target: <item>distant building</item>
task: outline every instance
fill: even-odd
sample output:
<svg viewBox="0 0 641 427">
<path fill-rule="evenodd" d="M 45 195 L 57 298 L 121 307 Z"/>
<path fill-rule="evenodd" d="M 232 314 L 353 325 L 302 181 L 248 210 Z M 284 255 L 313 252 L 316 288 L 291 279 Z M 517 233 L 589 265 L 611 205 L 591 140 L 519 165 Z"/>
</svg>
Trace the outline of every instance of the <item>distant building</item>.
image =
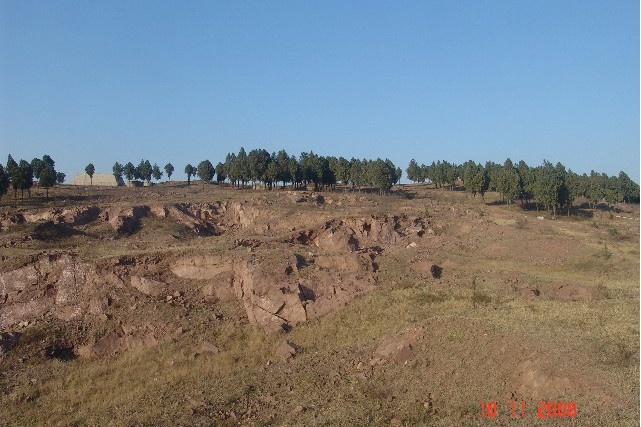
<svg viewBox="0 0 641 427">
<path fill-rule="evenodd" d="M 121 179 L 117 181 L 115 177 L 111 174 L 94 174 L 92 181 L 87 173 L 77 173 L 71 182 L 71 185 L 87 186 L 91 185 L 100 186 L 124 186 L 124 182 L 121 177 Z"/>
</svg>

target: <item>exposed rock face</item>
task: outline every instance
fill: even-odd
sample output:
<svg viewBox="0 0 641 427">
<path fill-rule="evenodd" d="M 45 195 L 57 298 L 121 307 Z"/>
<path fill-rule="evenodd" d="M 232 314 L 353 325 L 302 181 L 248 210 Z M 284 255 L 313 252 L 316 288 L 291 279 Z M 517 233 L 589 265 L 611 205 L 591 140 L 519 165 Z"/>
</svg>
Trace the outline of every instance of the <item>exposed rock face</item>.
<svg viewBox="0 0 641 427">
<path fill-rule="evenodd" d="M 0 216 L 0 230 L 5 230 L 16 224 L 20 224 L 26 221 L 25 215 L 21 214 L 12 214 Z"/>
<path fill-rule="evenodd" d="M 236 300 L 242 304 L 249 321 L 271 332 L 279 332 L 338 309 L 374 288 L 378 279 L 376 258 L 390 245 L 421 237 L 426 224 L 421 218 L 410 218 L 401 215 L 326 221 L 319 226 L 276 241 L 246 238 L 237 239 L 231 247 L 233 257 L 225 254 L 183 255 L 166 259 L 161 255 L 123 256 L 88 264 L 67 253 L 33 255 L 28 259 L 14 259 L 12 267 L 0 265 L 0 329 L 6 329 L 40 319 L 52 318 L 67 322 L 106 322 L 108 326 L 98 339 L 75 348 L 74 353 L 88 357 L 113 355 L 131 347 L 153 345 L 164 337 L 164 325 L 158 325 L 150 319 L 143 325 L 132 326 L 113 316 L 128 310 L 134 312 L 141 306 L 153 312 L 158 304 L 190 304 L 220 300 Z M 64 209 L 52 209 L 24 215 L 6 216 L 0 219 L 3 228 L 22 222 L 35 222 L 44 239 L 65 232 L 84 233 L 82 226 L 98 221 L 109 223 L 116 234 L 127 235 L 137 232 L 143 218 L 150 217 L 174 221 L 201 235 L 216 235 L 233 229 L 261 233 L 274 229 L 258 207 L 238 202 L 216 202 L 199 204 L 183 203 L 164 205 L 114 206 L 101 209 L 93 206 Z M 291 224 L 276 224 L 277 233 L 292 233 Z M 332 201 L 316 197 L 313 202 L 327 204 Z M 140 294 L 153 297 L 153 309 L 147 304 L 151 301 Z M 182 291 L 186 289 L 193 289 L 186 298 Z"/>
<path fill-rule="evenodd" d="M 130 279 L 131 286 L 135 288 L 142 293 L 146 295 L 156 297 L 162 294 L 162 293 L 165 288 L 165 284 L 159 281 L 143 277 L 136 276 L 132 276 Z"/>
<path fill-rule="evenodd" d="M 54 316 L 65 320 L 69 320 L 83 315 L 87 311 L 89 301 L 87 297 L 92 295 L 99 286 L 93 279 L 95 274 L 89 265 L 77 262 L 72 256 L 46 256 L 41 258 L 36 262 L 15 270 L 0 273 L 0 299 L 4 302 L 0 311 L 0 328 L 6 328 L 16 324 L 24 319 L 36 317 L 51 311 Z"/>
<path fill-rule="evenodd" d="M 239 265 L 235 272 L 234 281 L 234 290 L 238 299 L 242 301 L 250 322 L 261 326 L 272 333 L 297 324 L 307 319 L 299 294 L 297 281 L 290 272 L 296 271 L 296 257 L 290 256 L 284 263 L 280 260 L 272 260 L 252 258 Z M 287 266 L 283 269 L 283 263 Z"/>
<path fill-rule="evenodd" d="M 241 226 L 242 227 L 249 227 L 259 217 L 260 211 L 254 207 L 248 206 L 242 203 L 236 202 L 231 202 L 227 208 L 230 214 L 232 222 Z"/>
<path fill-rule="evenodd" d="M 145 206 L 135 206 L 124 208 L 116 207 L 108 209 L 102 212 L 104 220 L 106 220 L 118 234 L 130 234 L 138 230 L 140 226 L 140 218 L 147 215 L 149 211 L 149 207 Z"/>
<path fill-rule="evenodd" d="M 329 221 L 319 229 L 300 232 L 292 239 L 297 243 L 315 246 L 332 251 L 347 252 L 355 251 L 373 245 L 382 245 L 386 246 L 395 244 L 405 238 L 422 238 L 427 223 L 423 219 L 415 217 L 411 218 L 405 215 L 400 216 L 391 216 L 349 219 L 337 221 Z"/>
<path fill-rule="evenodd" d="M 183 278 L 201 280 L 206 280 L 225 272 L 231 271 L 232 267 L 231 261 L 220 256 L 213 256 L 205 255 L 203 256 L 197 256 L 180 258 L 170 264 L 170 269 L 175 275 Z"/>
<path fill-rule="evenodd" d="M 347 253 L 340 255 L 312 256 L 308 260 L 298 254 L 282 259 L 269 259 L 254 257 L 242 264 L 235 270 L 234 287 L 237 296 L 243 303 L 250 321 L 259 325 L 271 332 L 277 332 L 313 318 L 319 317 L 343 306 L 357 297 L 373 289 L 376 281 L 372 260 L 369 256 L 352 253 Z M 306 268 L 312 265 L 316 267 L 302 277 L 299 268 Z"/>
</svg>

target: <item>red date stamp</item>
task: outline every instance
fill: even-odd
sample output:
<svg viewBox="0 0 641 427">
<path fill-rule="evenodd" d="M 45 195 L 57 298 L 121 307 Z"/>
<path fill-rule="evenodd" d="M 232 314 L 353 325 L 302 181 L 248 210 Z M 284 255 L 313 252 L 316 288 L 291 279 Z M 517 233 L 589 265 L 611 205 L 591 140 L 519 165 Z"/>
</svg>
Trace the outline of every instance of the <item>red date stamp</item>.
<svg viewBox="0 0 641 427">
<path fill-rule="evenodd" d="M 539 418 L 573 418 L 577 416 L 577 404 L 573 401 L 539 401 L 537 404 L 536 416 Z M 525 401 L 516 401 L 512 400 L 507 407 L 512 418 L 526 418 L 527 411 Z M 499 409 L 497 401 L 483 402 L 481 404 L 481 418 L 495 418 L 499 413 Z"/>
</svg>

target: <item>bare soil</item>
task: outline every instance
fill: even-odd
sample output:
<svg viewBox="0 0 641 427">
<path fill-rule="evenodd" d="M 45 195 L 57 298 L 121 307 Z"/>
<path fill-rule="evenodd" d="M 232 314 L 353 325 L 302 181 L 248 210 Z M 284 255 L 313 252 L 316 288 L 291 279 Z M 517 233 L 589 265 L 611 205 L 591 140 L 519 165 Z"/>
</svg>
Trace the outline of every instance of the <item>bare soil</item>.
<svg viewBox="0 0 641 427">
<path fill-rule="evenodd" d="M 174 182 L 144 188 L 56 187 L 46 200 L 36 188 L 31 200 L 0 200 L 0 424 L 5 425 L 504 425 L 639 425 L 639 206 L 619 205 L 615 211 L 579 209 L 580 215 L 556 217 L 502 204 L 494 193 L 482 199 L 464 193 L 416 185 L 398 186 L 388 195 L 342 189 L 320 193 L 282 189 L 268 191 Z M 576 402 L 577 416 L 538 417 L 539 402 Z M 482 402 L 497 402 L 496 418 L 481 413 Z M 512 418 L 511 401 L 516 402 L 516 418 Z"/>
</svg>

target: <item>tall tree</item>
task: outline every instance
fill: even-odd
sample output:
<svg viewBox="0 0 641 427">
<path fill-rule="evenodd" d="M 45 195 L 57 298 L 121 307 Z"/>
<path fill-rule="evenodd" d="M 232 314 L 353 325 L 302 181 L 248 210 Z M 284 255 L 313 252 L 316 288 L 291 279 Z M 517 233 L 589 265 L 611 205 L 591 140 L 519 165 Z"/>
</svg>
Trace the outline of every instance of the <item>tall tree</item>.
<svg viewBox="0 0 641 427">
<path fill-rule="evenodd" d="M 534 197 L 538 204 L 543 205 L 548 211 L 552 210 L 553 215 L 556 215 L 557 207 L 562 204 L 567 200 L 567 195 L 564 183 L 564 168 L 558 166 L 555 168 L 549 161 L 544 160 L 543 165 L 535 168 Z"/>
<path fill-rule="evenodd" d="M 46 188 L 46 197 L 48 200 L 48 193 L 49 189 L 55 185 L 57 176 L 56 177 L 56 172 L 54 168 L 50 165 L 46 165 L 46 166 L 40 173 L 39 183 L 40 187 Z"/>
<path fill-rule="evenodd" d="M 570 169 L 566 175 L 566 186 L 568 191 L 567 196 L 567 211 L 569 216 L 572 205 L 577 198 L 584 195 L 582 177 L 573 172 Z"/>
<path fill-rule="evenodd" d="M 519 196 L 520 190 L 519 182 L 520 182 L 518 173 L 511 160 L 512 159 L 507 158 L 500 170 L 497 173 L 497 189 L 503 196 L 509 205 L 511 205 L 515 197 Z"/>
<path fill-rule="evenodd" d="M 215 168 L 216 175 L 216 179 L 219 184 L 223 182 L 224 182 L 227 177 L 226 174 L 226 170 L 225 166 L 226 165 L 219 161 Z"/>
<path fill-rule="evenodd" d="M 14 188 L 15 193 L 19 188 L 21 191 L 21 198 L 24 199 L 24 192 L 26 189 L 29 193 L 33 185 L 33 172 L 30 163 L 24 160 L 20 160 L 18 167 L 14 169 L 14 174 L 11 178 Z"/>
<path fill-rule="evenodd" d="M 147 160 L 141 160 L 139 164 L 136 169 L 139 177 L 147 182 L 147 186 L 151 181 L 152 176 L 153 172 L 153 169 L 151 163 Z"/>
<path fill-rule="evenodd" d="M 17 187 L 13 182 L 17 172 L 18 167 L 18 163 L 14 160 L 12 156 L 9 154 L 7 160 L 6 168 L 6 172 L 11 182 L 11 184 L 14 190 L 14 198 L 17 198 Z"/>
<path fill-rule="evenodd" d="M 453 190 L 457 180 L 460 174 L 460 166 L 446 162 L 445 180 L 449 185 L 451 190 Z"/>
<path fill-rule="evenodd" d="M 34 177 L 35 179 L 39 180 L 41 172 L 43 171 L 46 165 L 45 164 L 42 160 L 38 158 L 33 158 L 30 164 L 32 168 Z"/>
<path fill-rule="evenodd" d="M 191 177 L 195 175 L 196 171 L 196 167 L 195 169 L 191 164 L 187 164 L 185 167 L 184 172 L 187 176 L 188 180 L 188 186 L 190 185 Z"/>
<path fill-rule="evenodd" d="M 395 180 L 396 174 L 396 170 L 392 162 L 386 159 L 384 161 L 379 158 L 374 161 L 368 163 L 368 174 L 371 181 L 374 186 L 379 189 L 379 193 L 388 193 L 390 190 Z"/>
<path fill-rule="evenodd" d="M 476 194 L 480 194 L 482 198 L 489 187 L 489 177 L 487 172 L 483 166 L 474 162 L 475 161 L 470 160 L 463 165 L 464 185 L 466 190 L 476 196 Z"/>
<path fill-rule="evenodd" d="M 8 174 L 3 167 L 1 163 L 0 165 L 0 201 L 2 197 L 2 196 L 6 194 L 9 187 L 9 176 Z"/>
<path fill-rule="evenodd" d="M 291 155 L 288 162 L 288 167 L 291 179 L 294 184 L 294 187 L 297 188 L 301 184 L 303 179 L 302 170 L 299 163 L 298 159 L 295 155 Z"/>
<path fill-rule="evenodd" d="M 95 172 L 95 168 L 93 164 L 91 163 L 90 163 L 86 166 L 85 170 L 86 174 L 90 177 L 90 184 L 92 187 L 92 179 Z"/>
<path fill-rule="evenodd" d="M 275 160 L 277 164 L 278 169 L 277 176 L 276 180 L 282 182 L 284 188 L 287 182 L 291 182 L 292 178 L 290 166 L 289 164 L 290 158 L 288 154 L 285 150 L 280 150 L 277 154 Z"/>
<path fill-rule="evenodd" d="M 117 183 L 121 182 L 124 169 L 124 168 L 119 162 L 115 162 L 112 168 L 113 175 Z"/>
<path fill-rule="evenodd" d="M 136 174 L 136 169 L 132 162 L 128 162 L 123 168 L 123 172 L 126 179 L 130 182 L 135 178 Z"/>
<path fill-rule="evenodd" d="M 415 182 L 420 182 L 421 180 L 421 172 L 420 167 L 417 163 L 415 159 L 411 159 L 408 166 L 406 170 L 406 175 L 408 180 Z"/>
<path fill-rule="evenodd" d="M 632 181 L 629 177 L 625 172 L 621 171 L 618 176 L 618 183 L 620 191 L 620 194 L 622 194 L 622 203 L 631 203 L 639 200 L 639 185 Z"/>
<path fill-rule="evenodd" d="M 215 172 L 215 168 L 209 160 L 205 160 L 200 162 L 197 168 L 196 172 L 198 176 L 204 183 L 208 183 L 213 179 Z"/>
<path fill-rule="evenodd" d="M 224 169 L 225 173 L 230 180 L 233 187 L 237 186 L 238 182 L 240 179 L 238 168 L 236 165 L 236 159 L 237 157 L 235 153 L 228 153 L 224 165 Z"/>
<path fill-rule="evenodd" d="M 170 163 L 169 163 L 164 166 L 164 169 L 166 173 L 169 180 L 171 180 L 171 177 L 174 171 L 174 166 Z"/>
<path fill-rule="evenodd" d="M 517 167 L 517 172 L 519 176 L 520 184 L 519 186 L 521 191 L 519 197 L 521 201 L 521 205 L 524 206 L 524 203 L 532 200 L 534 192 L 534 171 L 527 165 L 525 161 L 521 160 Z"/>
<path fill-rule="evenodd" d="M 154 179 L 158 181 L 159 180 L 161 179 L 163 174 L 158 165 L 156 164 L 154 164 L 152 168 L 152 175 Z"/>
<path fill-rule="evenodd" d="M 251 180 L 251 176 L 249 164 L 247 155 L 243 147 L 241 147 L 233 165 L 234 170 L 234 174 L 237 176 L 239 181 L 244 185 Z"/>
<path fill-rule="evenodd" d="M 589 175 L 586 195 L 589 201 L 590 207 L 595 210 L 597 204 L 605 197 L 605 192 L 604 190 L 605 186 L 602 181 L 603 181 L 603 177 L 599 174 L 592 170 Z"/>
<path fill-rule="evenodd" d="M 56 178 L 57 184 L 63 184 L 65 180 L 66 176 L 66 174 L 62 172 L 57 172 L 56 174 Z"/>
<path fill-rule="evenodd" d="M 55 163 L 54 161 L 49 155 L 45 154 L 42 159 L 43 163 L 44 163 L 45 167 L 48 166 L 55 169 Z"/>
</svg>

